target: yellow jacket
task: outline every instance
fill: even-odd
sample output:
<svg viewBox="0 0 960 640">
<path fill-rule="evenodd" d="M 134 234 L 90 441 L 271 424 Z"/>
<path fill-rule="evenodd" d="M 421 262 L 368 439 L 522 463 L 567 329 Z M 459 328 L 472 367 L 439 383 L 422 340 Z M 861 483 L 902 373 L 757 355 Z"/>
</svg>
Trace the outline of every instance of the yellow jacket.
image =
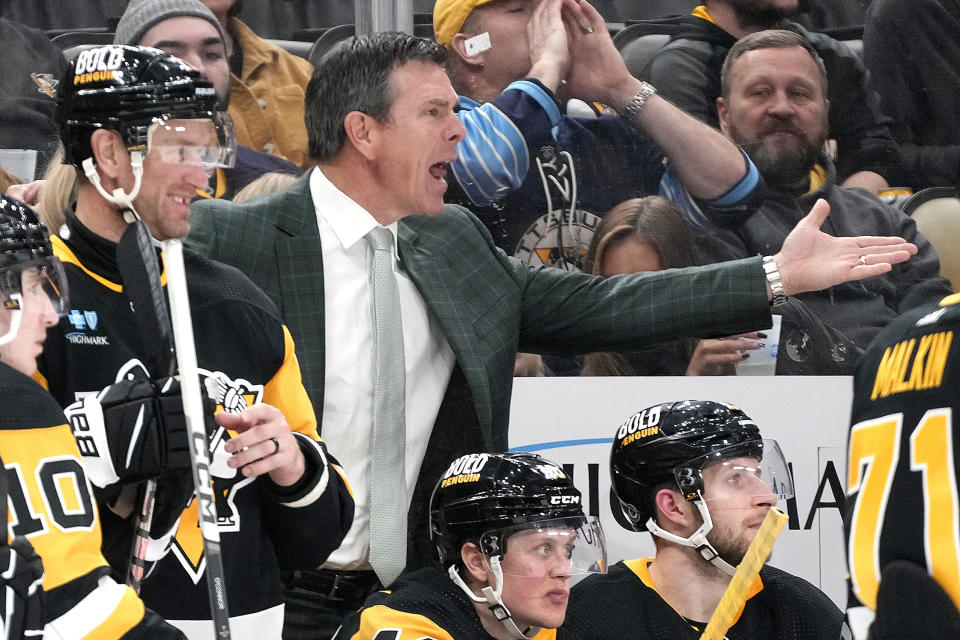
<svg viewBox="0 0 960 640">
<path fill-rule="evenodd" d="M 306 169 L 312 164 L 307 160 L 307 135 L 304 121 L 305 91 L 314 68 L 307 60 L 294 55 L 258 36 L 242 21 L 232 17 L 230 27 L 235 43 L 243 52 L 242 77 L 232 75 L 229 112 L 235 124 L 238 143 L 256 150 L 284 157 Z"/>
</svg>

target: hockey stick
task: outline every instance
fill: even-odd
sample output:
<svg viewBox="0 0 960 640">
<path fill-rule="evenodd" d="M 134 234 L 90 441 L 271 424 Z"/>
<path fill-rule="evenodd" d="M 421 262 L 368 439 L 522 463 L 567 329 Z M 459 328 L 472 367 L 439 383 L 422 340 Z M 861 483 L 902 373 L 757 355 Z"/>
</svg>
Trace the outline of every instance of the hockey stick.
<svg viewBox="0 0 960 640">
<path fill-rule="evenodd" d="M 199 523 L 202 536 L 209 596 L 216 637 L 222 640 L 228 640 L 231 636 L 216 509 L 209 468 L 210 464 L 193 330 L 181 242 L 175 238 L 162 242 L 165 262 L 174 341 L 179 368 L 184 414 L 191 443 L 190 448 L 199 515 Z"/>
<path fill-rule="evenodd" d="M 226 640 L 230 638 L 229 618 L 221 558 L 214 500 L 209 471 L 209 462 L 193 335 L 180 245 L 177 241 L 178 280 L 173 279 L 182 289 L 180 308 L 174 304 L 174 285 L 170 287 L 171 310 L 175 319 L 185 312 L 187 332 L 183 334 L 179 324 L 172 325 L 168 314 L 153 242 L 146 224 L 139 219 L 131 223 L 118 244 L 117 259 L 127 296 L 133 306 L 146 355 L 146 363 L 151 374 L 174 375 L 177 369 L 177 360 L 185 361 L 189 369 L 180 366 L 181 393 L 184 401 L 184 412 L 190 434 L 192 467 L 199 508 L 212 617 L 217 637 Z M 127 582 L 137 591 L 146 571 L 146 556 L 156 485 L 155 480 L 145 482 L 138 514 Z M 189 391 L 192 387 L 196 392 L 193 415 L 187 412 Z M 167 256 L 168 280 L 172 277 Z"/>
<path fill-rule="evenodd" d="M 747 594 L 767 559 L 780 532 L 788 519 L 787 515 L 775 507 L 771 507 L 726 589 L 702 635 L 700 640 L 722 640 L 732 624 L 734 619 L 746 601 Z"/>
<path fill-rule="evenodd" d="M 162 284 L 155 251 L 148 229 L 142 220 L 137 219 L 128 226 L 117 245 L 116 256 L 125 294 L 132 306 L 141 338 L 142 347 L 145 351 L 145 364 L 150 377 L 169 377 L 175 375 L 176 369 L 172 330 L 162 288 Z M 139 507 L 135 520 L 133 541 L 127 573 L 126 583 L 138 593 L 147 568 L 146 555 L 152 519 L 157 481 L 151 478 L 141 485 L 136 503 Z"/>
<path fill-rule="evenodd" d="M 0 501 L 3 501 L 0 505 L 0 525 L 2 525 L 2 529 L 0 529 L 0 533 L 3 537 L 0 543 L 4 544 L 8 544 L 9 505 L 8 496 L 8 488 L 5 465 L 1 457 L 0 459 Z"/>
</svg>

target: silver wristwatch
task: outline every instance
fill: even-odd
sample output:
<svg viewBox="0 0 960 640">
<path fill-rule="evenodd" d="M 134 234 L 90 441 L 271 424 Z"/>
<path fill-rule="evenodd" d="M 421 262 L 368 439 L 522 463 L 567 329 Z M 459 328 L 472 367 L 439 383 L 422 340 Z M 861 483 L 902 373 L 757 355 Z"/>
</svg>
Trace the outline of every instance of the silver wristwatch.
<svg viewBox="0 0 960 640">
<path fill-rule="evenodd" d="M 630 119 L 640 113 L 648 99 L 656 93 L 656 87 L 642 80 L 640 89 L 624 106 L 620 112 L 623 117 Z"/>
<path fill-rule="evenodd" d="M 762 263 L 766 278 L 772 293 L 771 306 L 775 307 L 786 303 L 787 299 L 783 286 L 780 273 L 776 264 L 773 256 L 763 256 Z"/>
</svg>

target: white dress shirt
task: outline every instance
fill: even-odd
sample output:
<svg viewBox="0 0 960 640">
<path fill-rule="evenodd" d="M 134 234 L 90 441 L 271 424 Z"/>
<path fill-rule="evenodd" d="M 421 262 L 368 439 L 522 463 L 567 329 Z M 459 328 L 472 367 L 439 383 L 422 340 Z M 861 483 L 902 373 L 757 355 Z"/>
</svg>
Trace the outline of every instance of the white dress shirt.
<svg viewBox="0 0 960 640">
<path fill-rule="evenodd" d="M 324 567 L 331 569 L 368 569 L 369 527 L 369 486 L 371 445 L 373 432 L 374 351 L 372 297 L 369 279 L 370 247 L 364 236 L 378 224 L 372 215 L 334 186 L 318 168 L 311 173 L 310 185 L 322 244 L 324 276 L 325 359 L 324 403 L 321 429 L 324 442 L 342 464 L 353 492 L 355 512 L 352 526 L 340 547 L 330 555 Z M 455 357 L 437 321 L 429 312 L 420 294 L 399 263 L 394 249 L 394 267 L 398 283 L 403 328 L 406 377 L 405 399 L 406 435 L 405 470 L 408 494 L 412 494 L 431 432 L 453 368 Z M 397 223 L 387 226 L 396 241 Z"/>
</svg>

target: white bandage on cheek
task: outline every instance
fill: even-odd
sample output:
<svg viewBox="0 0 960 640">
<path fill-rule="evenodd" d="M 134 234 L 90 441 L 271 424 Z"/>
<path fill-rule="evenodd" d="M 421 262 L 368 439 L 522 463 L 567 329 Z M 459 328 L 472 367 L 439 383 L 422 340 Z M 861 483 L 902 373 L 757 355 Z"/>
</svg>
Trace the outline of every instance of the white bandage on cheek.
<svg viewBox="0 0 960 640">
<path fill-rule="evenodd" d="M 483 52 L 491 48 L 491 44 L 490 37 L 488 32 L 484 32 L 466 40 L 464 43 L 466 52 L 469 57 Z"/>
</svg>

